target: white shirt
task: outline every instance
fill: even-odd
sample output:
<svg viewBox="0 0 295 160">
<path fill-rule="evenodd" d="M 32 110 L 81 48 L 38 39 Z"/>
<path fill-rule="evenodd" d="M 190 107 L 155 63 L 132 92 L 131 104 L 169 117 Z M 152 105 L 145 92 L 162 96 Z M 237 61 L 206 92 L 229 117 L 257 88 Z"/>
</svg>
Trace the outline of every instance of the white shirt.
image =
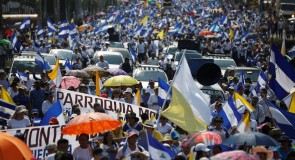
<svg viewBox="0 0 295 160">
<path fill-rule="evenodd" d="M 77 60 L 75 59 L 79 57 L 81 60 L 82 57 L 80 53 L 74 53 L 72 56 L 72 61 L 75 60 Z"/>
<path fill-rule="evenodd" d="M 92 154 L 92 149 L 89 147 L 85 149 L 83 149 L 79 146 L 80 147 L 76 147 L 73 152 L 73 156 L 75 160 L 89 160 L 93 157 Z"/>
<path fill-rule="evenodd" d="M 148 104 L 148 108 L 151 109 L 158 111 L 160 108 L 158 105 L 158 96 L 154 94 L 150 95 L 150 96 L 147 103 Z M 157 103 L 157 105 L 153 105 L 153 103 Z"/>
<path fill-rule="evenodd" d="M 166 123 L 163 127 L 161 123 L 160 122 L 157 126 L 157 130 L 163 135 L 167 134 L 165 133 L 170 133 L 171 132 L 173 128 L 172 127 L 169 123 Z"/>
<path fill-rule="evenodd" d="M 57 154 L 53 153 L 51 154 L 50 154 L 44 159 L 49 160 L 55 160 L 55 155 Z"/>
<path fill-rule="evenodd" d="M 148 60 L 148 64 L 151 65 L 158 65 L 158 63 L 159 63 L 157 58 L 151 59 L 153 58 L 149 58 Z"/>
<path fill-rule="evenodd" d="M 47 100 L 45 100 L 42 105 L 42 112 L 45 116 L 45 114 L 50 108 L 53 104 L 51 103 Z"/>
<path fill-rule="evenodd" d="M 10 118 L 7 122 L 7 126 L 11 127 L 12 129 L 15 128 L 23 128 L 27 127 L 31 125 L 30 121 L 27 117 L 23 117 L 25 118 L 21 120 L 11 119 Z"/>
<path fill-rule="evenodd" d="M 140 151 L 140 148 L 139 150 L 137 143 L 136 145 L 136 149 L 132 151 L 131 150 L 128 145 L 124 155 L 122 155 L 123 150 L 123 146 L 122 148 L 121 146 L 117 153 L 116 158 L 116 159 L 120 159 L 121 156 L 124 156 L 126 160 L 131 160 L 131 158 L 130 154 L 133 152 L 141 152 L 147 156 L 148 157 L 149 157 L 149 153 L 142 147 L 141 148 L 142 151 Z"/>
<path fill-rule="evenodd" d="M 253 107 L 256 108 L 255 111 L 252 112 L 250 116 L 250 118 L 254 120 L 258 120 L 258 125 L 262 124 L 262 123 L 265 119 L 265 113 L 263 107 L 261 105 L 257 104 L 256 107 L 254 105 Z"/>
<path fill-rule="evenodd" d="M 98 66 L 100 66 L 98 67 L 109 69 L 109 63 L 108 62 L 104 60 L 105 61 L 100 61 L 95 65 Z"/>
</svg>

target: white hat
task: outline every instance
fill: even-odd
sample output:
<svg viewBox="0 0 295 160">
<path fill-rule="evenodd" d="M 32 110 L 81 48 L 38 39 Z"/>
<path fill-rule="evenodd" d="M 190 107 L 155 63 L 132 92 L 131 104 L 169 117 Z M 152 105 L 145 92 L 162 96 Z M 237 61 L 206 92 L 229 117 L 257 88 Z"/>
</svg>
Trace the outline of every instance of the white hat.
<svg viewBox="0 0 295 160">
<path fill-rule="evenodd" d="M 147 121 L 146 120 L 144 124 L 142 124 L 142 125 L 149 128 L 156 128 L 156 124 L 153 123 L 155 122 L 148 120 Z"/>
<path fill-rule="evenodd" d="M 198 143 L 195 147 L 195 149 L 193 150 L 198 151 L 202 151 L 206 152 L 210 151 L 210 149 L 206 147 L 204 143 Z"/>
<path fill-rule="evenodd" d="M 133 94 L 133 92 L 132 88 L 127 88 L 124 92 L 124 94 L 127 93 Z"/>
</svg>

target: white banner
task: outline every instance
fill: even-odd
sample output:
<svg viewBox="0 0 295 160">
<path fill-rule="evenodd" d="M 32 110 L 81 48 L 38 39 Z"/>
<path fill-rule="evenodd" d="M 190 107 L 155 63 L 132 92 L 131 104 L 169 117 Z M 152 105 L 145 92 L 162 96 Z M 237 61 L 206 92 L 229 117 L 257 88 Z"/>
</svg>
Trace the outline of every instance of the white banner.
<svg viewBox="0 0 295 160">
<path fill-rule="evenodd" d="M 64 126 L 56 125 L 52 126 L 40 126 L 23 128 L 15 129 L 9 129 L 5 131 L 13 136 L 17 133 L 21 133 L 24 134 L 25 140 L 26 143 L 33 152 L 33 157 L 40 159 L 46 157 L 47 151 L 45 148 L 48 144 L 57 144 L 57 141 L 62 138 L 67 139 L 69 142 L 69 146 L 68 150 L 71 154 L 73 150 L 73 149 L 79 146 L 79 142 L 78 141 L 77 136 L 62 135 L 61 131 Z M 92 138 L 96 136 L 97 135 L 93 135 Z"/>
<path fill-rule="evenodd" d="M 110 99 L 83 93 L 77 92 L 61 89 L 57 89 L 56 92 L 56 100 L 59 100 L 68 118 L 70 117 L 72 111 L 72 107 L 74 104 L 78 104 L 80 108 L 82 114 L 85 113 L 93 112 L 93 106 L 95 103 L 99 103 L 105 110 L 108 114 L 115 118 L 118 118 L 117 113 L 120 113 L 119 119 L 125 118 L 125 114 L 128 113 L 132 112 L 136 113 L 137 116 L 140 120 L 140 115 L 143 113 L 147 113 L 150 118 L 153 114 L 155 118 L 157 115 L 157 111 L 139 106 L 134 105 Z"/>
</svg>

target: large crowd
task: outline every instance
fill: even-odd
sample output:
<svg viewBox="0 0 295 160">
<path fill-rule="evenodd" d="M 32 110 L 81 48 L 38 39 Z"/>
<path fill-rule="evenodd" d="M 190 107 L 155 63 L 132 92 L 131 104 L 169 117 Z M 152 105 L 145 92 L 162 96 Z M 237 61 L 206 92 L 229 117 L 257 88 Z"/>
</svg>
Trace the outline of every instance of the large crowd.
<svg viewBox="0 0 295 160">
<path fill-rule="evenodd" d="M 295 34 L 294 24 L 286 21 L 275 12 L 271 10 L 260 12 L 252 10 L 241 4 L 218 2 L 211 3 L 191 1 L 193 0 L 183 1 L 172 0 L 172 7 L 164 8 L 161 2 L 152 3 L 142 2 L 130 2 L 120 6 L 109 9 L 110 15 L 91 15 L 75 21 L 78 26 L 85 24 L 88 28 L 82 31 L 76 30 L 77 35 L 73 38 L 70 31 L 68 37 L 60 37 L 58 31 L 51 33 L 45 27 L 43 36 L 38 36 L 36 26 L 23 30 L 11 29 L 12 34 L 6 35 L 2 33 L 3 40 L 13 35 L 17 35 L 17 43 L 0 44 L 0 84 L 8 93 L 17 107 L 14 114 L 7 120 L 1 120 L 3 130 L 37 126 L 41 119 L 55 102 L 53 82 L 48 75 L 52 70 L 44 71 L 39 79 L 27 70 L 23 72 L 30 78 L 25 81 L 16 74 L 9 76 L 10 66 L 6 67 L 5 63 L 13 61 L 13 57 L 27 51 L 39 51 L 43 53 L 48 53 L 53 49 L 68 49 L 74 52 L 71 61 L 72 68 L 78 70 L 91 66 L 97 66 L 107 70 L 110 64 L 101 56 L 94 58 L 95 51 L 108 51 L 111 47 L 110 34 L 102 30 L 105 20 L 113 25 L 121 43 L 129 50 L 134 50 L 137 58 L 133 60 L 126 58 L 119 68 L 131 75 L 137 65 L 156 65 L 161 67 L 167 74 L 171 83 L 177 68 L 173 58 L 169 58 L 165 52 L 168 47 L 173 46 L 183 39 L 191 39 L 196 42 L 196 48 L 203 56 L 218 55 L 226 55 L 232 58 L 238 66 L 258 67 L 268 78 L 270 51 L 270 39 L 277 38 L 282 38 L 285 29 L 289 39 L 293 39 Z M 236 92 L 250 103 L 255 109 L 250 115 L 250 128 L 252 132 L 260 132 L 270 136 L 280 143 L 279 147 L 265 146 L 227 145 L 219 144 L 210 146 L 205 143 L 196 143 L 192 145 L 187 145 L 186 141 L 190 138 L 191 134 L 171 122 L 168 118 L 161 116 L 155 121 L 150 119 L 149 115 L 145 114 L 137 115 L 133 112 L 126 114 L 122 126 L 112 131 L 107 131 L 98 135 L 94 144 L 89 144 L 90 135 L 80 134 L 78 140 L 80 145 L 69 154 L 67 146 L 71 143 L 66 139 L 61 139 L 55 144 L 49 144 L 46 148 L 48 155 L 44 159 L 75 159 L 79 160 L 102 159 L 150 159 L 151 157 L 146 139 L 147 132 L 176 155 L 173 159 L 178 160 L 190 158 L 192 152 L 195 159 L 207 159 L 222 152 L 236 150 L 242 150 L 254 157 L 265 160 L 275 159 L 290 160 L 295 159 L 295 151 L 292 140 L 276 124 L 269 109 L 268 100 L 286 111 L 286 105 L 283 101 L 279 101 L 275 94 L 266 83 L 261 85 L 259 93 L 253 95 L 256 85 L 252 83 L 250 78 L 245 77 L 245 85 L 240 85 L 239 77 L 236 77 L 233 69 L 227 77 L 222 77 L 218 82 L 225 95 L 225 102 L 218 99 L 211 100 L 210 109 L 213 117 L 207 130 L 220 134 L 224 140 L 238 133 L 236 126 L 228 128 L 223 126 L 224 120 L 219 114 L 228 99 Z M 158 111 L 163 110 L 169 106 L 168 102 L 162 110 L 158 103 L 158 88 L 153 80 L 149 80 L 148 88 L 143 88 L 142 83 L 129 87 L 102 87 L 100 96 L 106 98 L 141 106 Z M 81 84 L 76 88 L 72 86 L 67 90 L 89 94 L 96 94 L 89 90 L 89 86 L 94 85 L 96 77 L 92 79 L 81 79 Z M 82 114 L 79 108 L 79 104 L 74 104 L 72 108 L 71 119 Z M 93 108 L 94 112 L 108 113 L 99 103 L 94 103 Z M 245 115 L 249 112 L 245 107 L 238 106 L 240 114 Z M 52 117 L 49 125 L 58 125 L 59 123 L 56 117 Z M 136 97 L 137 90 L 141 90 L 140 103 Z M 18 138 L 25 140 L 23 134 L 15 134 Z M 66 76 L 67 70 L 61 70 L 62 76 Z M 95 26 L 100 29 L 89 30 L 90 26 Z M 205 31 L 209 31 L 210 35 L 200 35 Z M 113 75 L 101 78 L 103 82 Z M 148 20 L 143 22 L 144 16 L 148 16 Z M 143 23 L 143 28 L 139 29 L 139 23 Z M 163 31 L 163 35 L 159 34 Z"/>
</svg>

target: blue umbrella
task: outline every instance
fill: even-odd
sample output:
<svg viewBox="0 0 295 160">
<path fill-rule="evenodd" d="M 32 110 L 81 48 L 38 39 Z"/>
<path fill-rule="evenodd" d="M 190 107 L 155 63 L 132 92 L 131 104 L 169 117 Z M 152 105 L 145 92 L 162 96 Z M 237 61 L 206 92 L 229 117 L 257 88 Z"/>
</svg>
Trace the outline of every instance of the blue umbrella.
<svg viewBox="0 0 295 160">
<path fill-rule="evenodd" d="M 124 70 L 117 68 L 110 68 L 112 69 L 108 69 L 107 72 L 108 72 L 112 75 L 114 76 L 123 75 L 127 75 L 129 74 L 124 71 Z"/>
<path fill-rule="evenodd" d="M 208 148 L 212 150 L 215 146 L 219 146 L 220 147 L 222 152 L 229 151 L 233 151 L 234 149 L 233 148 L 223 144 L 216 144 L 212 146 L 208 146 Z"/>
<path fill-rule="evenodd" d="M 246 132 L 244 133 L 239 133 L 231 136 L 222 144 L 227 144 L 244 145 L 255 146 L 259 145 L 270 146 L 279 146 L 279 144 L 276 140 L 269 136 L 265 134 L 258 132 Z"/>
</svg>

